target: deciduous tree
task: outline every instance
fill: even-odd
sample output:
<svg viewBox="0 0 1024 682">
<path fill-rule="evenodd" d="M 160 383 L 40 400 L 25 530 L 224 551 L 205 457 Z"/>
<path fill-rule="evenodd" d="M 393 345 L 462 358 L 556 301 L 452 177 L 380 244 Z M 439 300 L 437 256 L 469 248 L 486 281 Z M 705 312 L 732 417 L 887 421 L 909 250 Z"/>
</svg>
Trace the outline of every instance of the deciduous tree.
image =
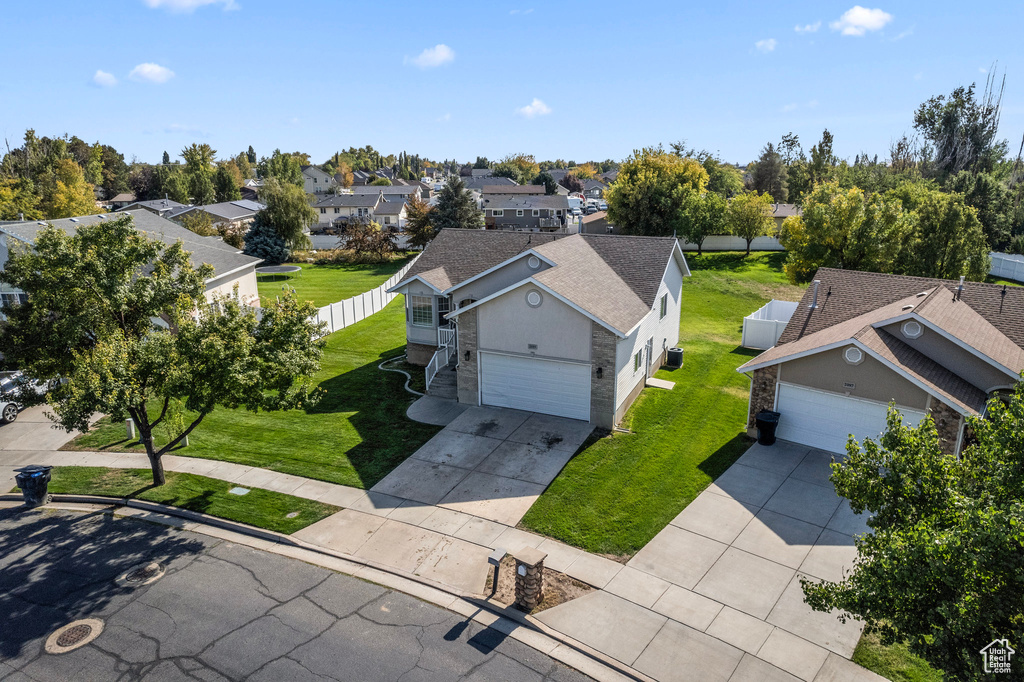
<svg viewBox="0 0 1024 682">
<path fill-rule="evenodd" d="M 726 213 L 726 224 L 731 234 L 738 236 L 744 239 L 746 243 L 746 255 L 749 255 L 751 242 L 758 237 L 770 234 L 774 227 L 774 210 L 772 197 L 768 194 L 758 194 L 754 192 L 746 192 L 735 197 L 730 201 Z"/>
<path fill-rule="evenodd" d="M 45 197 L 43 203 L 44 212 L 47 218 L 65 218 L 75 216 L 93 214 L 103 212 L 96 207 L 96 201 L 92 185 L 86 182 L 82 169 L 72 159 L 66 158 L 57 162 L 54 167 L 54 183 L 52 188 Z"/>
<path fill-rule="evenodd" d="M 566 173 L 558 183 L 564 187 L 571 193 L 583 193 L 585 186 L 582 180 L 573 173 Z"/>
<path fill-rule="evenodd" d="M 705 190 L 708 178 L 706 171 L 696 160 L 667 153 L 661 147 L 638 150 L 621 165 L 617 179 L 605 193 L 609 221 L 627 234 L 670 236 L 677 227 L 684 200 L 692 193 L 702 194 Z"/>
<path fill-rule="evenodd" d="M 417 248 L 425 248 L 438 232 L 434 224 L 434 209 L 419 197 L 414 195 L 407 204 L 407 219 L 405 230 L 410 246 Z"/>
<path fill-rule="evenodd" d="M 230 168 L 226 164 L 222 164 L 218 168 L 214 176 L 213 184 L 214 188 L 216 201 L 220 202 L 237 200 L 241 198 L 240 186 Z M 234 171 L 238 172 L 236 166 Z"/>
<path fill-rule="evenodd" d="M 521 154 L 513 154 L 505 157 L 494 166 L 493 175 L 500 177 L 506 177 L 521 185 L 530 184 L 531 180 L 536 177 L 540 169 L 533 155 Z"/>
<path fill-rule="evenodd" d="M 259 189 L 259 197 L 267 207 L 257 214 L 265 224 L 273 226 L 279 236 L 283 239 L 294 249 L 308 245 L 308 238 L 305 234 L 305 229 L 318 219 L 316 210 L 311 207 L 301 186 L 280 182 L 275 178 L 271 178 Z"/>
<path fill-rule="evenodd" d="M 130 215 L 115 220 L 80 226 L 73 236 L 53 227 L 41 230 L 32 249 L 14 252 L 5 267 L 4 280 L 29 294 L 26 303 L 4 309 L 9 321 L 0 330 L 0 352 L 36 380 L 56 380 L 46 397 L 28 400 L 49 402 L 60 428 L 87 430 L 93 413 L 103 412 L 116 421 L 133 418 L 151 465 L 155 485 L 164 484 L 162 456 L 180 444 L 217 406 L 255 411 L 299 408 L 313 403 L 309 378 L 318 370 L 322 349 L 319 326 L 308 322 L 315 308 L 288 295 L 266 310 L 258 322 L 252 309 L 229 297 L 207 303 L 204 280 L 213 275 L 211 266 L 193 267 L 180 241 L 171 246 L 150 239 L 135 229 Z M 188 416 L 163 447 L 154 443 L 154 428 L 162 424 L 173 406 L 181 406 Z M 168 321 L 170 329 L 153 324 L 154 318 Z"/>
<path fill-rule="evenodd" d="M 697 245 L 699 257 L 702 253 L 702 244 L 708 236 L 726 233 L 726 227 L 725 223 L 727 204 L 726 199 L 714 192 L 709 191 L 702 194 L 691 192 L 685 197 L 677 226 L 679 236 L 689 242 Z"/>
<path fill-rule="evenodd" d="M 534 178 L 531 184 L 536 185 L 543 185 L 545 188 L 545 195 L 553 195 L 557 193 L 557 184 L 551 174 L 546 171 L 542 171 Z"/>
</svg>

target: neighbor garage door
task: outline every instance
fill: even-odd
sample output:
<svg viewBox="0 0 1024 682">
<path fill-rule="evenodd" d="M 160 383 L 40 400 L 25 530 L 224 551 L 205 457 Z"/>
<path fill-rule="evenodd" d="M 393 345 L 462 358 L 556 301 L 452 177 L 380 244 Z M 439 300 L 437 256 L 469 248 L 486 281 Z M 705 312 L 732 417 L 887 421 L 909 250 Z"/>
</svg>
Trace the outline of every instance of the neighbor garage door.
<svg viewBox="0 0 1024 682">
<path fill-rule="evenodd" d="M 590 421 L 590 365 L 490 353 L 480 353 L 481 400 L 483 404 L 518 409 Z"/>
<path fill-rule="evenodd" d="M 887 405 L 879 402 L 864 400 L 786 384 L 780 384 L 776 409 L 781 415 L 777 433 L 780 438 L 834 452 L 845 452 L 848 435 L 853 434 L 860 443 L 865 437 L 877 438 L 886 426 Z M 923 411 L 904 408 L 899 408 L 904 417 L 904 424 L 916 426 L 926 416 Z"/>
</svg>

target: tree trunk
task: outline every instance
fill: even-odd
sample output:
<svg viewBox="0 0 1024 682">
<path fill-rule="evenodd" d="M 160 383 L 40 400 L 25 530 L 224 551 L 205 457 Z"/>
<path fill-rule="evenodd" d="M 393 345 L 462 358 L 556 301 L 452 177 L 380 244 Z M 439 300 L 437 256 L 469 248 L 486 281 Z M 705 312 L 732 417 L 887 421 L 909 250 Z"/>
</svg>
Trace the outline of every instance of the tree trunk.
<svg viewBox="0 0 1024 682">
<path fill-rule="evenodd" d="M 161 456 L 156 454 L 148 454 L 152 473 L 154 486 L 161 486 L 166 483 L 166 479 Z"/>
<path fill-rule="evenodd" d="M 745 256 L 749 256 L 750 252 L 751 243 L 752 241 L 751 239 L 747 239 L 746 242 L 746 252 Z"/>
</svg>

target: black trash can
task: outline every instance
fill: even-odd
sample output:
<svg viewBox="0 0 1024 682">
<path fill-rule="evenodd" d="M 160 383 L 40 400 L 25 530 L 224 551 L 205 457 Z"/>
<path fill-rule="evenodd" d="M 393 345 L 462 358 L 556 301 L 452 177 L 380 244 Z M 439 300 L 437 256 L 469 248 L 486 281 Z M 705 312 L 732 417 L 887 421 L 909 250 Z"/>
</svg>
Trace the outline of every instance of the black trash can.
<svg viewBox="0 0 1024 682">
<path fill-rule="evenodd" d="M 16 475 L 16 484 L 22 491 L 25 505 L 31 507 L 43 505 L 49 502 L 48 486 L 51 476 L 51 466 L 32 465 L 19 469 Z"/>
<path fill-rule="evenodd" d="M 781 414 L 773 411 L 761 411 L 756 416 L 756 425 L 758 432 L 758 443 L 767 446 L 773 445 L 776 441 L 776 431 Z"/>
</svg>

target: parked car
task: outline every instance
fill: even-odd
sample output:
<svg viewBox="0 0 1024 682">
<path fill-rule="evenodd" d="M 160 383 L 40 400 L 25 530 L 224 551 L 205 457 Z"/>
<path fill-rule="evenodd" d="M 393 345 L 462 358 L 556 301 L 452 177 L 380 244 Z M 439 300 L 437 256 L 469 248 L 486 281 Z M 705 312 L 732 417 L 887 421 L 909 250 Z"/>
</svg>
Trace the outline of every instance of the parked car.
<svg viewBox="0 0 1024 682">
<path fill-rule="evenodd" d="M 598 204 L 598 209 L 601 211 L 607 211 L 608 207 L 606 202 L 602 201 L 601 200 Z"/>
<path fill-rule="evenodd" d="M 577 217 L 581 216 L 581 211 L 579 207 L 573 207 L 571 210 L 571 214 L 575 217 Z"/>
<path fill-rule="evenodd" d="M 30 391 L 40 396 L 45 394 L 47 390 L 46 384 L 42 382 L 28 379 L 19 371 L 0 372 L 0 423 L 9 423 L 15 421 L 22 407 L 21 394 L 25 391 Z"/>
<path fill-rule="evenodd" d="M 589 215 L 598 212 L 598 208 L 596 206 L 592 205 L 588 205 L 586 209 L 586 214 Z"/>
</svg>

